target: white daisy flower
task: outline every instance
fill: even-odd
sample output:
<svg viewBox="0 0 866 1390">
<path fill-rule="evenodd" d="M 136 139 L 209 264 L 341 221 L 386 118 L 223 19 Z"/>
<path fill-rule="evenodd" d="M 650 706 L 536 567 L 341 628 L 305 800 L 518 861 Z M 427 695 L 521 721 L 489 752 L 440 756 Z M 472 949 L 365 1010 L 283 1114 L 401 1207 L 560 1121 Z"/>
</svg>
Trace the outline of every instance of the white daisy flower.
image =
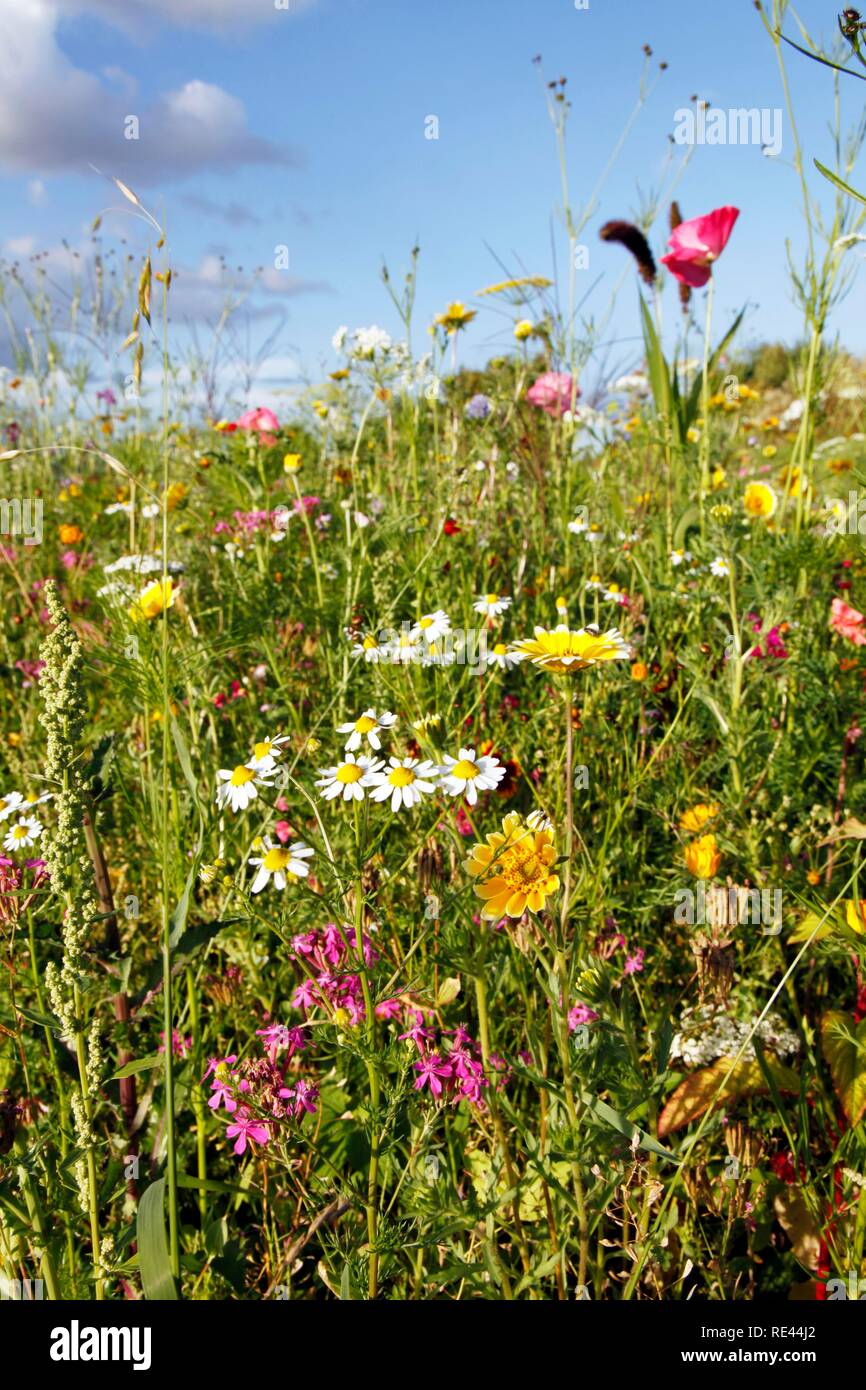
<svg viewBox="0 0 866 1390">
<path fill-rule="evenodd" d="M 29 848 L 33 846 L 42 833 L 43 828 L 40 822 L 33 816 L 21 816 L 15 825 L 11 827 L 4 840 L 4 847 L 9 851 L 14 851 Z"/>
<path fill-rule="evenodd" d="M 353 645 L 352 652 L 353 656 L 362 656 L 367 663 L 377 664 L 386 653 L 386 649 L 381 646 L 374 634 L 367 634 L 358 642 Z"/>
<path fill-rule="evenodd" d="M 497 617 L 502 615 L 511 604 L 512 600 L 510 596 L 502 596 L 497 593 L 487 593 L 486 595 L 479 597 L 473 605 L 473 610 L 487 617 Z"/>
<path fill-rule="evenodd" d="M 377 714 L 374 708 L 366 709 L 356 720 L 337 726 L 337 732 L 350 734 L 345 746 L 346 751 L 357 751 L 365 737 L 370 747 L 377 751 L 382 747 L 378 731 L 392 728 L 397 723 L 397 715 L 387 711 Z"/>
<path fill-rule="evenodd" d="M 390 643 L 387 648 L 387 654 L 388 660 L 395 664 L 409 665 L 421 660 L 422 653 L 417 636 L 412 633 L 403 631 L 395 641 Z"/>
<path fill-rule="evenodd" d="M 40 794 L 29 792 L 24 799 L 24 805 L 30 808 L 43 804 L 52 799 L 53 793 L 48 790 Z"/>
<path fill-rule="evenodd" d="M 553 830 L 553 823 L 541 809 L 535 809 L 526 817 L 526 824 L 532 829 L 536 831 L 549 830 Z"/>
<path fill-rule="evenodd" d="M 299 878 L 306 877 L 309 872 L 309 866 L 305 861 L 313 855 L 313 849 L 300 841 L 290 846 L 274 845 L 270 838 L 265 836 L 256 847 L 265 850 L 261 857 L 251 857 L 248 862 L 258 870 L 251 886 L 251 893 L 256 894 L 262 891 L 272 878 L 276 890 L 284 890 L 288 882 L 295 882 Z"/>
<path fill-rule="evenodd" d="M 605 587 L 600 575 L 593 573 L 585 584 L 585 591 L 590 592 L 601 591 Z"/>
<path fill-rule="evenodd" d="M 288 735 L 280 734 L 272 737 L 268 736 L 254 745 L 253 754 L 250 760 L 250 766 L 258 771 L 269 772 L 273 770 L 277 759 L 281 754 L 284 746 L 289 740 Z"/>
<path fill-rule="evenodd" d="M 450 620 L 444 610 L 436 610 L 435 612 L 422 615 L 412 628 L 411 636 L 417 640 L 422 637 L 428 643 L 433 643 L 445 636 L 450 630 Z"/>
<path fill-rule="evenodd" d="M 21 793 L 17 791 L 12 791 L 5 794 L 0 800 L 0 823 L 12 815 L 16 813 L 23 807 L 25 799 Z"/>
<path fill-rule="evenodd" d="M 270 782 L 266 780 L 271 767 L 258 767 L 252 759 L 249 763 L 237 766 L 232 769 L 220 769 L 217 775 L 221 785 L 218 786 L 216 800 L 220 808 L 230 807 L 233 812 L 244 810 L 257 796 L 257 785 L 270 786 Z"/>
<path fill-rule="evenodd" d="M 626 605 L 627 597 L 617 584 L 612 584 L 604 590 L 602 596 L 605 600 L 617 603 L 622 606 Z"/>
<path fill-rule="evenodd" d="M 678 567 L 684 563 L 690 563 L 693 557 L 690 551 L 682 549 L 675 549 L 670 554 L 670 562 L 673 567 Z"/>
<path fill-rule="evenodd" d="M 396 814 L 402 807 L 411 808 L 419 803 L 423 795 L 430 795 L 436 790 L 434 779 L 438 777 L 438 767 L 431 761 L 407 757 L 401 760 L 390 756 L 389 760 L 390 768 L 370 774 L 370 784 L 373 788 L 370 794 L 372 800 L 382 802 L 390 797 L 391 811 Z"/>
<path fill-rule="evenodd" d="M 498 643 L 486 652 L 486 662 L 489 667 L 496 666 L 502 670 L 509 670 L 519 664 L 519 658 L 510 652 L 506 644 Z"/>
<path fill-rule="evenodd" d="M 604 533 L 598 523 L 594 523 L 585 530 L 585 539 L 593 544 L 599 543 L 603 538 Z"/>
<path fill-rule="evenodd" d="M 457 658 L 457 654 L 452 645 L 442 646 L 438 643 L 431 643 L 426 649 L 422 649 L 420 653 L 421 665 L 426 667 L 434 666 L 446 668 L 454 664 Z"/>
<path fill-rule="evenodd" d="M 465 796 L 470 805 L 476 804 L 478 791 L 492 791 L 507 773 L 497 758 L 487 755 L 477 757 L 474 749 L 461 748 L 457 759 L 445 754 L 445 762 L 440 768 L 442 788 L 452 796 Z"/>
<path fill-rule="evenodd" d="M 568 527 L 569 531 L 575 534 L 584 534 L 588 529 L 589 522 L 582 517 L 579 517 L 568 523 Z"/>
<path fill-rule="evenodd" d="M 365 791 L 371 784 L 369 778 L 372 773 L 377 772 L 384 766 L 383 760 L 374 760 L 366 756 L 357 757 L 352 753 L 348 753 L 344 761 L 334 766 L 321 770 L 316 784 L 323 798 L 329 800 L 341 798 L 345 801 L 364 799 Z"/>
<path fill-rule="evenodd" d="M 722 557 L 716 557 L 711 563 L 709 567 L 711 574 L 718 578 L 727 577 L 730 573 L 730 568 L 728 562 Z"/>
</svg>

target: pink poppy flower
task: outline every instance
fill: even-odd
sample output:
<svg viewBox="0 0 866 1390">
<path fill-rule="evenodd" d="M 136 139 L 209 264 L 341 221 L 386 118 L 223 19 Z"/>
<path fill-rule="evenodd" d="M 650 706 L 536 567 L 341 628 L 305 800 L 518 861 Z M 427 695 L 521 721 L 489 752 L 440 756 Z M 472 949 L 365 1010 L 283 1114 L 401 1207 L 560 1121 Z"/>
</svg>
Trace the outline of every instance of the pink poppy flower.
<svg viewBox="0 0 866 1390">
<path fill-rule="evenodd" d="M 832 601 L 830 620 L 830 627 L 836 633 L 857 646 L 866 645 L 866 617 L 857 610 L 847 604 L 842 600 L 837 598 Z"/>
<path fill-rule="evenodd" d="M 700 288 L 706 284 L 711 274 L 711 265 L 722 253 L 730 236 L 740 210 L 732 206 L 723 206 L 709 213 L 681 223 L 674 229 L 668 241 L 669 252 L 660 259 L 679 281 L 693 288 Z"/>
<path fill-rule="evenodd" d="M 579 388 L 575 388 L 572 377 L 569 373 L 546 372 L 537 378 L 525 395 L 528 401 L 549 415 L 556 418 L 561 416 L 572 407 L 572 393 L 576 401 L 580 394 Z"/>
<path fill-rule="evenodd" d="M 280 427 L 276 416 L 270 409 L 259 407 L 245 411 L 235 423 L 237 428 L 258 432 L 263 444 L 268 445 L 275 443 L 275 436 Z"/>
</svg>

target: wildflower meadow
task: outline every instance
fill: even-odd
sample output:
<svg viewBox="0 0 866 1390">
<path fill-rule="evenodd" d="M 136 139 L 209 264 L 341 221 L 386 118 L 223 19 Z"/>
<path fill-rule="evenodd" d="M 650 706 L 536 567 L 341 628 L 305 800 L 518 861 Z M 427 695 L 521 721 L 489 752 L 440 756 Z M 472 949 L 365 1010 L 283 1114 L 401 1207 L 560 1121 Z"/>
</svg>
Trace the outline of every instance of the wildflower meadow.
<svg viewBox="0 0 866 1390">
<path fill-rule="evenodd" d="M 849 136 L 838 113 L 866 76 L 866 19 L 824 5 L 820 42 L 783 0 L 764 0 L 737 19 L 765 66 L 774 117 L 753 122 L 757 157 L 786 158 L 801 220 L 778 233 L 799 332 L 779 343 L 767 305 L 748 328 L 732 257 L 760 235 L 737 179 L 716 174 L 714 201 L 693 196 L 693 172 L 729 113 L 685 96 L 682 137 L 660 132 L 660 176 L 637 210 L 607 196 L 607 168 L 629 172 L 629 132 L 669 67 L 660 51 L 631 42 L 640 95 L 595 189 L 572 117 L 581 56 L 521 54 L 539 112 L 538 155 L 550 178 L 550 253 L 529 265 L 504 236 L 486 283 L 469 282 L 456 257 L 437 311 L 419 314 L 428 244 L 388 245 L 366 288 L 369 320 L 343 324 L 339 298 L 310 379 L 266 388 L 231 334 L 237 303 L 192 337 L 174 303 L 185 287 L 157 184 L 99 158 L 83 253 L 59 266 L 36 251 L 2 262 L 0 767 L 0 1271 L 4 1299 L 110 1303 L 120 1323 L 131 1304 L 372 1301 L 782 1304 L 785 1323 L 809 1324 L 801 1304 L 866 1298 L 866 778 L 863 735 L 866 633 L 864 367 L 835 329 L 840 304 L 858 298 L 866 199 L 861 119 Z M 793 88 L 801 74 L 823 83 L 834 158 L 802 139 Z M 590 311 L 580 255 L 606 276 Z M 614 358 L 604 347 L 613 305 L 624 334 Z"/>
</svg>

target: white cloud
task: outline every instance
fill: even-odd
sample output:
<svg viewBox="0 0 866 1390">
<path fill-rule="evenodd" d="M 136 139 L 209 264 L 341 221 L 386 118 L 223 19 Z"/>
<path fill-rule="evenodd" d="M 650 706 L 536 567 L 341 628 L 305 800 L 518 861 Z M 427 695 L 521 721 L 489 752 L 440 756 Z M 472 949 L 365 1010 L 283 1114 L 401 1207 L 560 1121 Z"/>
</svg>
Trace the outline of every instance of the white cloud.
<svg viewBox="0 0 866 1390">
<path fill-rule="evenodd" d="M 118 91 L 116 71 L 111 73 L 108 87 L 98 76 L 73 66 L 60 47 L 56 35 L 61 9 L 82 11 L 83 5 L 63 4 L 63 0 L 0 0 L 0 167 L 8 172 L 89 172 L 89 165 L 140 186 L 183 177 L 201 171 L 229 171 L 248 164 L 285 166 L 299 163 L 297 154 L 250 132 L 242 102 L 220 87 L 194 78 L 175 90 L 164 93 L 148 107 L 135 110 L 135 98 Z M 130 115 L 138 119 L 138 139 L 127 139 Z M 205 2 L 198 6 L 188 2 L 179 6 L 182 13 L 204 12 Z"/>
<path fill-rule="evenodd" d="M 47 191 L 44 182 L 40 179 L 34 179 L 29 182 L 27 186 L 27 195 L 30 202 L 35 206 L 41 206 L 45 204 L 47 200 Z"/>
</svg>

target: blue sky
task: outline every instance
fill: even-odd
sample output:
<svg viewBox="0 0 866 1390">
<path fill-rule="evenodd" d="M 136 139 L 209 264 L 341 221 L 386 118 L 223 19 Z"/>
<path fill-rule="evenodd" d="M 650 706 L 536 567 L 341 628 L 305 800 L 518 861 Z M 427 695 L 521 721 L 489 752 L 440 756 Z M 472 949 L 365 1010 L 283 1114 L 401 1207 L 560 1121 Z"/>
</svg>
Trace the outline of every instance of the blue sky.
<svg viewBox="0 0 866 1390">
<path fill-rule="evenodd" d="M 774 52 L 750 1 L 592 0 L 584 11 L 567 0 L 293 0 L 287 13 L 268 0 L 51 0 L 0 0 L 0 239 L 7 257 L 82 241 L 95 214 L 119 200 L 88 165 L 122 175 L 168 223 L 173 262 L 179 269 L 176 313 L 208 319 L 220 301 L 213 268 L 221 253 L 231 266 L 272 266 L 275 246 L 288 246 L 291 270 L 257 301 L 285 317 L 273 352 L 279 371 L 315 376 L 335 365 L 329 341 L 338 324 L 398 327 L 377 273 L 383 257 L 399 274 L 417 237 L 421 247 L 416 348 L 433 313 L 502 276 L 494 254 L 514 270 L 551 274 L 551 237 L 563 255 L 556 153 L 541 78 L 568 77 L 569 173 L 574 203 L 587 199 L 636 99 L 646 41 L 667 65 L 640 114 L 588 227 L 590 308 L 601 314 L 611 287 L 624 268 L 624 253 L 597 241 L 597 228 L 610 217 L 628 217 L 663 177 L 676 113 L 695 93 L 719 108 L 783 106 Z M 781 156 L 769 160 L 754 145 L 697 149 L 676 190 L 686 217 L 732 202 L 743 211 L 715 279 L 718 323 L 749 302 L 746 339 L 795 338 L 800 329 L 785 264 L 785 238 L 802 251 L 802 219 L 786 121 Z M 832 77 L 792 51 L 788 60 L 805 153 L 831 163 Z M 463 359 L 478 362 L 509 345 L 509 323 L 485 307 L 460 344 Z M 626 367 L 639 357 L 635 292 L 628 282 L 611 325 L 611 361 Z M 866 350 L 860 283 L 836 312 L 835 325 L 846 346 Z M 821 0 L 803 0 L 798 14 L 816 36 L 833 37 L 836 7 Z M 845 86 L 846 109 L 855 117 L 866 89 L 852 79 Z M 122 118 L 131 113 L 141 121 L 138 143 L 122 140 Z M 425 117 L 438 117 L 439 139 L 424 139 Z M 674 287 L 668 285 L 666 314 L 676 319 Z M 662 251 L 663 218 L 652 241 Z"/>
</svg>

